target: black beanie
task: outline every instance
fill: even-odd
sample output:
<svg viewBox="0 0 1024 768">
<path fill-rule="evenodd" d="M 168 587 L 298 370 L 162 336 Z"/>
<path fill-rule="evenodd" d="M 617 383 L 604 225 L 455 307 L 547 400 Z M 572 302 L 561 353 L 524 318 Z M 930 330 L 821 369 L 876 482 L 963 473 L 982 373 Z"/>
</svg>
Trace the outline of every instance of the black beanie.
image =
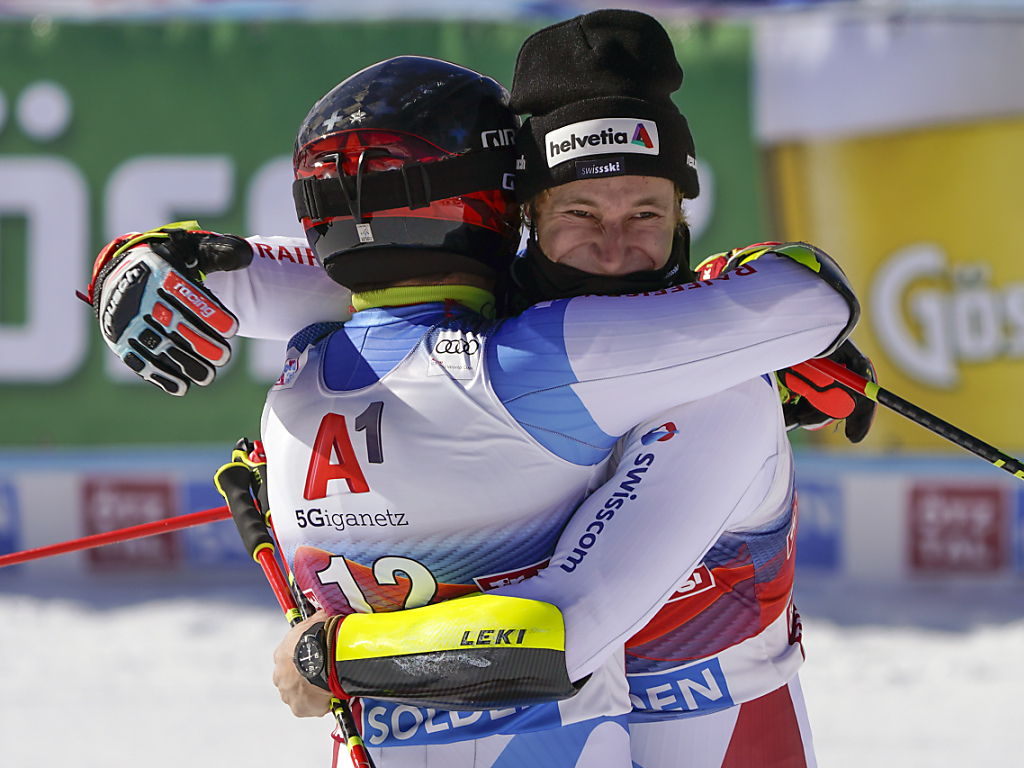
<svg viewBox="0 0 1024 768">
<path fill-rule="evenodd" d="M 540 30 L 525 41 L 517 58 L 511 93 L 511 105 L 519 114 L 529 114 L 517 136 L 517 197 L 524 203 L 545 189 L 581 179 L 620 175 L 640 175 L 668 178 L 689 198 L 699 193 L 694 144 L 686 120 L 670 98 L 682 83 L 683 73 L 666 30 L 651 15 L 629 10 L 598 10 Z"/>
</svg>

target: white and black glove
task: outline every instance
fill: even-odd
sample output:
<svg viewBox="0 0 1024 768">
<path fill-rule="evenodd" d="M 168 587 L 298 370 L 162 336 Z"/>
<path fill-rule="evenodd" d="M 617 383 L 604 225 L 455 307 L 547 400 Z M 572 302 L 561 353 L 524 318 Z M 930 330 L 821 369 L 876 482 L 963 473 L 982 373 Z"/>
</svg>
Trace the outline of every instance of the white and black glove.
<svg viewBox="0 0 1024 768">
<path fill-rule="evenodd" d="M 96 260 L 87 296 L 79 295 L 93 306 L 104 339 L 113 352 L 138 375 L 172 395 L 183 396 L 193 383 L 204 387 L 213 381 L 217 369 L 229 362 L 231 351 L 228 341 L 238 331 L 238 319 L 201 285 L 206 273 L 244 269 L 252 260 L 252 248 L 244 238 L 200 230 L 196 222 L 181 222 L 143 233 L 133 233 L 116 238 L 103 249 Z"/>
</svg>

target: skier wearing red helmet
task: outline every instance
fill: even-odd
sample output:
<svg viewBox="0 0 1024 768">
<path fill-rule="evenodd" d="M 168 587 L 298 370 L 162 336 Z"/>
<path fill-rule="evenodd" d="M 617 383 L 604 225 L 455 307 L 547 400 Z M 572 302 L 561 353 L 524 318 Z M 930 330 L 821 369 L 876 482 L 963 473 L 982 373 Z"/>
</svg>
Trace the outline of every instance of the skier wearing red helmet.
<svg viewBox="0 0 1024 768">
<path fill-rule="evenodd" d="M 436 77 L 410 84 L 399 103 L 385 101 L 379 119 L 369 108 L 377 80 L 353 86 L 347 106 L 313 111 L 305 123 L 322 132 L 298 144 L 295 201 L 311 247 L 331 278 L 356 287 L 353 322 L 312 325 L 293 339 L 284 372 L 268 399 L 262 432 L 268 448 L 273 507 L 284 552 L 301 586 L 332 616 L 353 617 L 329 625 L 328 649 L 337 663 L 328 685 L 335 694 L 364 696 L 364 729 L 400 764 L 424 764 L 404 746 L 499 738 L 504 759 L 548 765 L 629 765 L 621 718 L 629 708 L 614 647 L 642 625 L 677 585 L 679 562 L 659 571 L 659 564 L 678 556 L 685 537 L 672 519 L 658 520 L 664 541 L 649 542 L 651 577 L 603 617 L 608 636 L 584 632 L 571 597 L 552 589 L 542 572 L 569 573 L 581 584 L 631 531 L 622 512 L 622 483 L 635 483 L 672 441 L 669 431 L 574 511 L 581 498 L 603 478 L 603 466 L 618 436 L 667 409 L 835 347 L 853 319 L 841 281 L 822 253 L 824 281 L 783 254 L 765 253 L 736 280 L 702 286 L 711 290 L 636 297 L 589 297 L 555 302 L 499 324 L 484 319 L 494 300 L 488 289 L 511 257 L 502 227 L 487 227 L 507 192 L 508 165 L 494 162 L 508 136 L 490 121 L 457 120 L 448 130 L 470 138 L 464 152 L 435 154 L 385 123 L 392 109 L 426 103 L 444 90 Z M 547 645 L 485 648 L 497 637 L 519 637 L 492 624 L 503 606 L 558 606 L 565 619 L 564 633 L 546 616 Z M 431 627 L 458 621 L 460 645 L 432 647 L 415 622 L 427 611 Z M 448 599 L 480 589 L 498 604 L 474 618 L 445 619 L 464 602 Z M 528 692 L 521 687 L 523 653 L 560 657 L 562 666 L 546 664 Z M 410 676 L 410 661 L 440 660 L 449 674 L 442 680 Z M 802 309 L 779 319 L 760 298 L 773 292 Z M 686 327 L 697 316 L 722 335 L 696 338 Z M 543 734 L 556 728 L 565 754 L 546 748 Z M 343 650 L 357 636 L 370 650 L 357 658 Z M 425 497 L 422 490 L 437 485 L 462 491 Z M 457 715 L 459 706 L 490 710 L 490 714 Z M 485 251 L 470 245 L 479 236 L 493 244 Z M 462 99 L 465 89 L 444 95 L 445 100 Z M 292 641 L 315 624 L 290 632 Z M 487 681 L 473 673 L 486 665 Z"/>
</svg>

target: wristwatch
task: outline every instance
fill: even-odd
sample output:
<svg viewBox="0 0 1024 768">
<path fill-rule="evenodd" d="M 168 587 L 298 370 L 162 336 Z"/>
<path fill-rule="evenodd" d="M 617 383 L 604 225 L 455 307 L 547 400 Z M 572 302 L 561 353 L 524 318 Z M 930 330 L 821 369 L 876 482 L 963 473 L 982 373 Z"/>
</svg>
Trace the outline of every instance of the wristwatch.
<svg viewBox="0 0 1024 768">
<path fill-rule="evenodd" d="M 302 676 L 311 683 L 325 690 L 330 690 L 328 679 L 329 674 L 327 645 L 323 622 L 318 622 L 306 630 L 300 637 L 295 647 L 293 658 L 294 663 Z"/>
</svg>

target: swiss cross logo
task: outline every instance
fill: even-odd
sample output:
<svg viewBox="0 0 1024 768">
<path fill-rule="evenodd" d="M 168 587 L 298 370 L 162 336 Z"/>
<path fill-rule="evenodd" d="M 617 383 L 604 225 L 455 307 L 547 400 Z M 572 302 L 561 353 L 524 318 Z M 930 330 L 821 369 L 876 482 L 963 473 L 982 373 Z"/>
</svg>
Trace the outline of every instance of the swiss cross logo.
<svg viewBox="0 0 1024 768">
<path fill-rule="evenodd" d="M 176 514 L 174 489 L 168 480 L 155 479 L 150 481 L 137 479 L 92 479 L 86 481 L 83 488 L 83 528 L 86 535 L 99 534 L 172 517 Z M 173 533 L 136 539 L 91 549 L 86 554 L 90 565 L 99 568 L 163 568 L 175 564 L 179 557 L 178 541 Z"/>
<path fill-rule="evenodd" d="M 933 573 L 991 573 L 999 571 L 1005 564 L 1008 545 L 1007 503 L 1002 488 L 995 486 L 954 486 L 927 484 L 915 485 L 910 494 L 909 519 L 910 566 L 914 572 Z"/>
</svg>

